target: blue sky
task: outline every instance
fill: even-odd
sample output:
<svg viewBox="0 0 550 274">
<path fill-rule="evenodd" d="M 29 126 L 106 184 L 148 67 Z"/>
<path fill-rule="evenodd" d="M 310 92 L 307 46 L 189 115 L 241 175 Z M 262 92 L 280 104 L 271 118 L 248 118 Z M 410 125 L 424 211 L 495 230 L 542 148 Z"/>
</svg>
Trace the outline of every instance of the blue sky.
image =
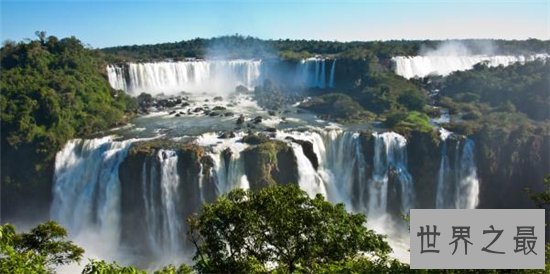
<svg viewBox="0 0 550 274">
<path fill-rule="evenodd" d="M 472 0 L 372 1 L 250 1 L 177 1 L 173 0 L 149 1 L 24 1 L 0 0 L 1 18 L 0 39 L 20 40 L 33 37 L 36 30 L 44 30 L 59 37 L 74 35 L 85 43 L 95 47 L 171 42 L 198 37 L 210 37 L 237 33 L 262 38 L 316 39 L 345 41 L 358 40 L 420 39 L 480 38 L 524 39 L 529 38 L 550 39 L 550 0 L 501 1 L 485 0 L 476 1 Z"/>
</svg>

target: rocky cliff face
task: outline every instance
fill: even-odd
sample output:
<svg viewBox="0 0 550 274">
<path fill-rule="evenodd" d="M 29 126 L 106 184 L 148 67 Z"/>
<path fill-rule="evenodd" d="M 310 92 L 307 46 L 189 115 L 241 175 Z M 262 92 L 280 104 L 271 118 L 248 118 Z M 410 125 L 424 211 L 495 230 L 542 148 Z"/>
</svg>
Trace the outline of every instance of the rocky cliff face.
<svg viewBox="0 0 550 274">
<path fill-rule="evenodd" d="M 550 135 L 547 130 L 539 129 L 520 128 L 510 131 L 485 127 L 478 131 L 473 137 L 477 143 L 476 155 L 478 166 L 478 171 L 481 182 L 480 207 L 487 208 L 527 208 L 535 206 L 523 189 L 529 188 L 535 191 L 542 191 L 544 176 L 550 174 Z"/>
<path fill-rule="evenodd" d="M 186 225 L 185 220 L 191 214 L 199 211 L 203 201 L 211 201 L 215 198 L 214 187 L 210 176 L 211 160 L 205 154 L 203 148 L 193 144 L 184 144 L 167 141 L 146 141 L 132 144 L 127 156 L 118 169 L 122 191 L 121 204 L 121 232 L 121 242 L 128 244 L 127 248 L 141 252 L 155 252 L 155 246 L 149 241 L 143 239 L 142 235 L 154 235 L 165 228 L 156 226 L 167 223 L 168 214 L 173 214 L 181 219 L 177 233 L 182 234 Z M 174 170 L 166 170 L 166 151 L 174 152 L 178 160 Z M 176 180 L 175 182 L 167 182 L 165 177 L 170 176 Z M 179 235 L 181 239 L 185 239 L 185 235 Z M 184 241 L 183 245 L 190 244 Z"/>
<path fill-rule="evenodd" d="M 296 160 L 295 156 L 292 150 L 288 145 L 281 141 L 270 140 L 260 144 L 250 147 L 243 152 L 245 164 L 245 172 L 249 180 L 251 189 L 258 189 L 267 186 L 277 184 L 282 184 L 297 183 L 299 179 L 298 174 Z"/>
</svg>

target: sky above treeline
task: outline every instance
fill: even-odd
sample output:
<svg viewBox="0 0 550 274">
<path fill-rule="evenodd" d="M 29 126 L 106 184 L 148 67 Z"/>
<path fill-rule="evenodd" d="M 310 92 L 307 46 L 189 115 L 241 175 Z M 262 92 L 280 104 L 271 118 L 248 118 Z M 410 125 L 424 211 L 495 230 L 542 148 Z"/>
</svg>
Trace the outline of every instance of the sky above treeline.
<svg viewBox="0 0 550 274">
<path fill-rule="evenodd" d="M 148 44 L 186 40 L 198 37 L 205 38 L 227 35 L 238 34 L 266 39 L 308 39 L 338 41 L 359 41 L 405 39 L 450 39 L 477 38 L 522 39 L 534 38 L 550 40 L 550 0 L 518 0 L 514 1 L 478 0 L 413 0 L 315 1 L 258 1 L 246 0 L 206 1 L 179 1 L 171 0 L 149 1 L 109 1 L 105 0 L 89 1 L 76 0 L 70 1 L 50 1 L 0 0 L 1 22 L 0 39 L 17 41 L 27 38 L 34 38 L 34 31 L 41 30 L 58 37 L 75 36 L 92 47 L 98 48 L 121 45 Z"/>
</svg>

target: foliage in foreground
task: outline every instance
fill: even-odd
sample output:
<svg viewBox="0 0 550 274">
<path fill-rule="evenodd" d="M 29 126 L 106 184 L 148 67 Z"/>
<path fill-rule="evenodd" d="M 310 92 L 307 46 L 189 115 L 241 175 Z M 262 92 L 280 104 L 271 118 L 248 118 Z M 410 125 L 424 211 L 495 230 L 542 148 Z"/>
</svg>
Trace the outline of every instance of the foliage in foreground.
<svg viewBox="0 0 550 274">
<path fill-rule="evenodd" d="M 153 272 L 157 274 L 220 273 L 424 273 L 499 273 L 499 270 L 410 270 L 409 266 L 387 257 L 390 249 L 383 237 L 366 228 L 364 215 L 348 213 L 342 204 L 332 205 L 319 195 L 312 199 L 296 186 L 273 186 L 254 192 L 237 189 L 221 197 L 213 203 L 205 206 L 201 214 L 190 218 L 190 238 L 197 248 L 194 269 L 184 264 L 178 267 L 170 265 Z M 51 273 L 55 266 L 79 261 L 84 251 L 66 239 L 66 230 L 52 221 L 37 226 L 28 233 L 16 233 L 14 226 L 7 224 L 0 227 L 0 273 Z M 115 262 L 110 263 L 100 260 L 92 260 L 85 267 L 82 273 L 88 274 L 99 273 L 140 274 L 146 272 L 133 266 L 122 266 Z M 513 273 L 543 273 L 550 268 L 550 244 L 546 244 L 546 270 L 517 270 Z M 547 206 L 550 202 L 547 191 L 537 194 L 531 193 L 532 198 L 541 206 Z"/>
<path fill-rule="evenodd" d="M 53 271 L 55 266 L 67 264 L 80 261 L 84 252 L 84 250 L 71 242 L 66 240 L 67 232 L 64 228 L 55 222 L 50 221 L 39 225 L 27 233 L 16 233 L 14 226 L 9 224 L 0 226 L 0 273 L 44 273 Z"/>
<path fill-rule="evenodd" d="M 387 255 L 391 250 L 384 237 L 365 227 L 365 215 L 348 213 L 342 204 L 333 205 L 320 195 L 312 199 L 296 186 L 273 186 L 255 192 L 240 190 L 235 190 L 204 207 L 201 215 L 190 218 L 190 238 L 197 248 L 195 259 L 196 263 L 195 268 L 202 273 L 252 273 L 273 271 L 286 273 L 301 272 L 317 272 L 328 267 L 339 265 L 345 265 L 347 261 L 366 254 L 374 258 L 371 262 L 373 266 L 384 268 L 388 263 L 399 264 L 388 259 Z"/>
</svg>

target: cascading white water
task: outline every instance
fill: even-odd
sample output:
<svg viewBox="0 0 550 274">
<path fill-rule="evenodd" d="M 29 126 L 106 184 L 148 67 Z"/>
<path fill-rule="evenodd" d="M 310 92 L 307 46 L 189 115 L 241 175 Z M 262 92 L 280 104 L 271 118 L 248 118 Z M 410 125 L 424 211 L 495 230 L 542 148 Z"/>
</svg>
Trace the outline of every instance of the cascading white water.
<svg viewBox="0 0 550 274">
<path fill-rule="evenodd" d="M 333 129 L 302 132 L 277 132 L 277 138 L 283 140 L 289 137 L 296 140 L 308 141 L 312 143 L 314 152 L 318 156 L 319 168 L 315 171 L 309 160 L 303 153 L 302 147 L 295 143 L 290 143 L 298 161 L 298 170 L 300 179 L 299 186 L 311 195 L 319 193 L 323 194 L 332 202 L 344 203 L 349 210 L 361 211 L 365 213 L 369 212 L 374 216 L 386 215 L 387 199 L 387 186 L 390 170 L 396 172 L 401 193 L 400 202 L 401 210 L 405 212 L 412 207 L 414 200 L 414 192 L 411 176 L 407 170 L 406 139 L 397 133 L 389 132 L 373 135 L 375 139 L 375 146 L 374 165 L 372 178 L 368 178 L 366 167 L 367 165 L 359 133 Z"/>
<path fill-rule="evenodd" d="M 261 61 L 257 60 L 217 60 L 215 61 L 196 61 L 174 62 L 134 63 L 129 63 L 121 67 L 111 65 L 107 67 L 107 71 L 110 84 L 113 88 L 125 90 L 128 93 L 136 96 L 143 92 L 155 95 L 162 93 L 166 95 L 176 94 L 183 91 L 190 92 L 224 92 L 233 91 L 237 85 L 243 85 L 249 89 L 253 89 L 260 79 L 261 73 Z"/>
<path fill-rule="evenodd" d="M 427 55 L 429 56 L 398 56 L 391 58 L 395 64 L 395 73 L 408 79 L 418 77 L 425 77 L 431 74 L 445 76 L 455 71 L 462 71 L 472 69 L 474 65 L 484 62 L 490 67 L 501 66 L 507 66 L 517 62 L 523 63 L 538 60 L 544 60 L 549 59 L 550 55 L 546 54 L 535 54 L 533 55 L 501 55 L 491 56 L 481 55 L 459 56 Z"/>
<path fill-rule="evenodd" d="M 267 75 L 271 70 L 261 60 L 203 60 L 199 61 L 163 62 L 141 63 L 128 63 L 122 66 L 108 65 L 106 69 L 110 85 L 115 89 L 124 90 L 129 94 L 136 96 L 143 92 L 155 95 L 174 95 L 183 91 L 190 92 L 197 92 L 224 93 L 233 91 L 236 86 L 241 85 L 252 90 L 264 80 L 277 75 Z M 336 60 L 332 61 L 331 69 L 327 77 L 326 64 L 327 60 L 318 58 L 308 58 L 297 63 L 295 84 L 311 88 L 319 88 L 334 87 L 335 77 L 335 66 Z"/>
<path fill-rule="evenodd" d="M 373 169 L 371 181 L 369 184 L 369 198 L 368 215 L 375 217 L 387 214 L 388 190 L 389 171 L 396 172 L 401 193 L 400 202 L 400 210 L 406 214 L 413 204 L 414 196 L 414 192 L 412 178 L 407 169 L 407 157 L 406 150 L 407 140 L 402 136 L 393 132 L 386 132 L 382 134 L 374 133 L 375 143 L 373 163 Z"/>
<path fill-rule="evenodd" d="M 397 203 L 400 211 L 406 213 L 414 204 L 415 195 L 412 178 L 407 169 L 406 139 L 395 132 L 373 133 L 374 146 L 373 155 L 367 155 L 362 135 L 357 132 L 335 129 L 310 128 L 304 131 L 276 131 L 276 139 L 283 140 L 290 145 L 296 158 L 300 187 L 312 196 L 318 193 L 325 195 L 330 201 L 344 203 L 348 210 L 365 213 L 369 216 L 369 224 L 383 229 L 379 232 L 391 232 L 393 224 L 389 217 L 393 214 L 390 201 Z M 68 227 L 72 235 L 90 230 L 105 235 L 102 239 L 109 239 L 113 250 L 119 246 L 121 229 L 120 220 L 122 214 L 120 204 L 123 190 L 118 179 L 118 168 L 126 156 L 128 148 L 134 140 L 116 142 L 110 137 L 91 140 L 72 140 L 56 155 L 54 191 L 54 202 L 51 209 L 52 217 Z M 168 258 L 167 262 L 176 261 L 172 255 L 180 255 L 183 251 L 184 222 L 180 216 L 184 201 L 181 192 L 185 190 L 178 172 L 178 154 L 172 150 L 159 150 L 156 155 L 145 160 L 141 167 L 141 182 L 137 182 L 136 187 L 141 189 L 138 200 L 143 200 L 144 239 L 155 255 Z M 479 186 L 474 158 L 474 141 L 468 139 L 459 143 L 455 157 L 449 157 L 443 150 L 438 180 L 436 203 L 438 208 L 475 208 L 478 202 Z M 213 158 L 212 181 L 200 182 L 203 186 L 215 186 L 215 195 L 220 195 L 236 188 L 249 188 L 241 153 L 249 146 L 239 140 L 246 134 L 239 132 L 234 138 L 220 139 L 216 133 L 207 133 L 198 137 L 195 143 L 205 148 L 207 155 Z M 305 146 L 286 137 L 310 142 L 318 164 L 317 169 L 304 151 Z M 400 196 L 392 200 L 388 187 L 392 186 L 399 189 Z M 447 142 L 448 131 L 441 136 Z M 195 176 L 202 176 L 202 171 Z"/>
<path fill-rule="evenodd" d="M 176 210 L 178 201 L 181 201 L 178 189 L 180 183 L 180 179 L 177 171 L 178 159 L 177 153 L 172 150 L 159 150 L 155 158 L 150 159 L 143 161 L 141 187 L 144 209 L 144 217 L 147 230 L 147 238 L 149 246 L 154 254 L 165 259 L 169 258 L 173 258 L 181 254 L 181 249 L 183 245 L 181 237 L 182 227 L 181 219 Z"/>
<path fill-rule="evenodd" d="M 291 142 L 291 146 L 295 155 L 297 162 L 297 167 L 299 174 L 299 180 L 298 184 L 302 190 L 304 190 L 310 197 L 314 197 L 318 194 L 321 194 L 326 197 L 327 196 L 327 192 L 325 188 L 325 183 L 321 177 L 317 172 L 313 166 L 310 160 L 306 157 L 300 144 L 292 143 Z"/>
<path fill-rule="evenodd" d="M 161 242 L 165 254 L 176 255 L 183 245 L 182 242 L 181 235 L 182 229 L 181 218 L 176 212 L 176 203 L 179 201 L 178 188 L 180 181 L 177 169 L 178 159 L 177 152 L 170 150 L 159 150 L 157 155 L 161 169 L 160 177 L 161 201 L 162 206 L 160 211 L 162 218 Z"/>
<path fill-rule="evenodd" d="M 212 175 L 213 175 L 216 189 L 216 195 L 222 195 L 236 188 L 249 189 L 249 183 L 244 171 L 244 161 L 240 154 L 248 145 L 238 141 L 244 136 L 242 133 L 238 133 L 234 138 L 223 139 L 219 139 L 215 133 L 206 133 L 197 138 L 196 143 L 202 146 L 210 146 L 212 151 L 207 154 L 212 158 L 214 165 Z M 231 155 L 226 159 L 223 154 L 226 150 Z"/>
<path fill-rule="evenodd" d="M 116 89 L 117 90 L 122 90 L 126 91 L 127 90 L 127 86 L 125 77 L 124 70 L 122 67 L 112 66 L 114 65 L 109 65 L 108 64 L 107 69 L 108 80 L 112 88 Z"/>
<path fill-rule="evenodd" d="M 318 88 L 323 89 L 327 88 L 327 82 L 329 87 L 334 87 L 335 59 L 332 63 L 329 75 L 327 77 L 326 64 L 328 61 L 327 59 L 319 58 L 309 58 L 301 60 L 297 65 L 296 72 L 296 84 L 304 86 L 310 88 Z"/>
<path fill-rule="evenodd" d="M 55 173 L 53 185 L 53 200 L 51 208 L 51 218 L 57 221 L 68 229 L 71 235 L 78 237 L 82 233 L 92 231 L 101 240 L 106 243 L 104 247 L 107 251 L 111 251 L 108 246 L 118 244 L 120 235 L 120 204 L 121 190 L 118 173 L 118 167 L 127 155 L 128 148 L 134 140 L 114 141 L 111 136 L 97 139 L 85 140 L 78 139 L 70 140 L 56 156 L 55 165 Z"/>
<path fill-rule="evenodd" d="M 448 156 L 447 139 L 450 135 L 446 131 L 440 130 L 440 136 L 442 141 L 441 146 L 441 157 L 439 169 L 438 173 L 436 195 L 436 208 L 447 208 L 446 203 L 448 201 L 448 197 L 445 197 L 445 193 L 449 193 L 450 179 L 449 176 L 451 172 L 449 160 Z"/>
<path fill-rule="evenodd" d="M 462 150 L 462 154 L 460 162 L 460 178 L 458 186 L 456 208 L 462 208 L 471 209 L 476 208 L 479 202 L 479 181 L 477 177 L 477 169 L 475 164 L 474 155 L 475 144 L 473 140 L 469 139 L 466 139 Z"/>
<path fill-rule="evenodd" d="M 475 164 L 474 153 L 475 145 L 474 141 L 470 139 L 466 139 L 462 144 L 460 140 L 456 140 L 455 156 L 452 164 L 448 154 L 448 137 L 451 133 L 447 131 L 442 131 L 441 138 L 442 138 L 440 167 L 438 173 L 436 195 L 436 208 L 445 208 L 472 209 L 476 208 L 479 202 L 479 181 L 477 177 L 477 169 Z"/>
</svg>

